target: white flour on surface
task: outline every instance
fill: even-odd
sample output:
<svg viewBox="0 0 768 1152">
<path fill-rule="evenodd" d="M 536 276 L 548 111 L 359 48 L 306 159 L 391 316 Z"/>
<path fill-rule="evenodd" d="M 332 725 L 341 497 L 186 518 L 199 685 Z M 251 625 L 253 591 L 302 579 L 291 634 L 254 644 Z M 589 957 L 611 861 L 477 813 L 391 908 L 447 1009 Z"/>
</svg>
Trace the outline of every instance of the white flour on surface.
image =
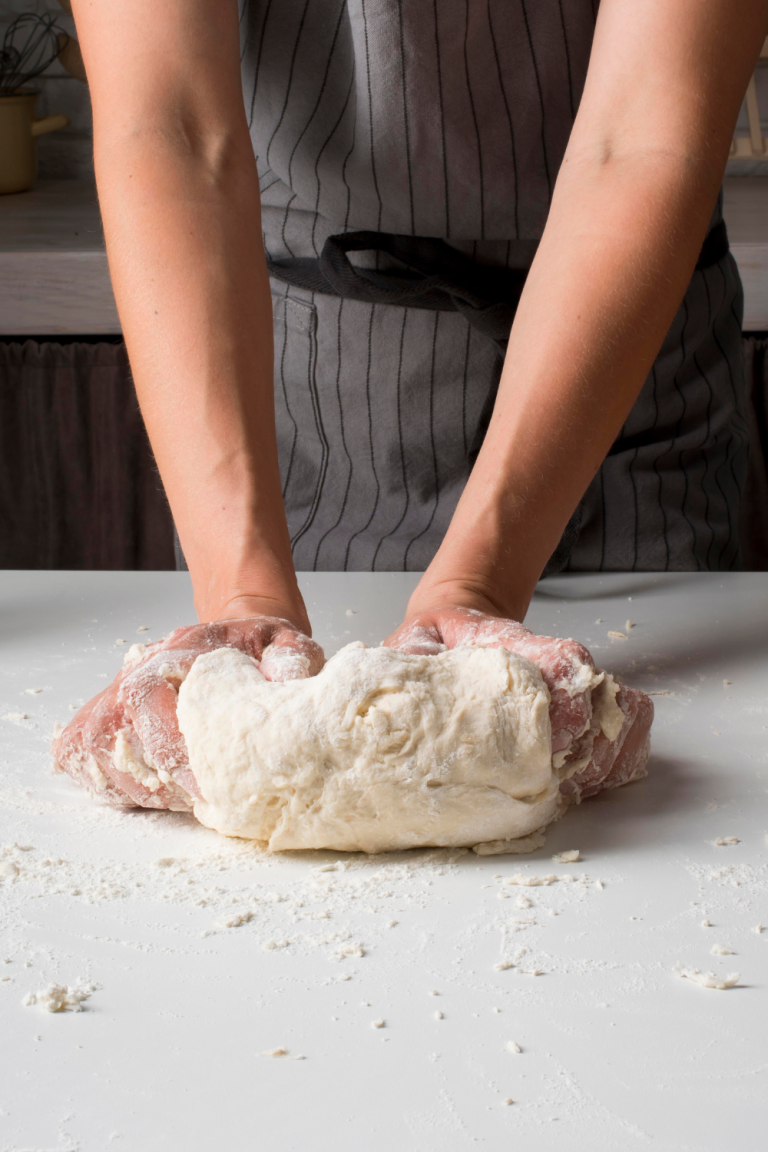
<svg viewBox="0 0 768 1152">
<path fill-rule="evenodd" d="M 89 983 L 68 986 L 53 983 L 38 992 L 29 992 L 22 1002 L 24 1006 L 37 1006 L 48 1012 L 63 1012 L 70 1011 L 79 1012 L 83 1010 L 83 1004 L 97 989 L 97 985 Z"/>
<path fill-rule="evenodd" d="M 722 990 L 730 989 L 737 986 L 740 978 L 740 973 L 734 973 L 721 977 L 711 972 L 703 972 L 698 969 L 689 968 L 679 965 L 675 970 L 676 975 L 686 979 L 704 988 Z"/>
</svg>

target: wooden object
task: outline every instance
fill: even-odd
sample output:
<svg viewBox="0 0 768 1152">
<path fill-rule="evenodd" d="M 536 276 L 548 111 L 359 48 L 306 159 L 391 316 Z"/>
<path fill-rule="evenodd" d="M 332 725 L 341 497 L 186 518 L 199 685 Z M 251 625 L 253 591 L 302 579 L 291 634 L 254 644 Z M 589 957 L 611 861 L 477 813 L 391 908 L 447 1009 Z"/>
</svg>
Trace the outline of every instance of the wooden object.
<svg viewBox="0 0 768 1152">
<path fill-rule="evenodd" d="M 731 148 L 730 159 L 753 160 L 768 159 L 768 138 L 763 138 L 762 133 L 755 75 L 753 74 L 748 85 L 745 100 L 749 132 L 748 137 L 734 137 Z M 768 36 L 760 53 L 760 60 L 768 60 Z"/>
<path fill-rule="evenodd" d="M 89 182 L 70 180 L 40 182 L 32 191 L 0 198 L 0 335 L 118 334 L 121 330 L 112 292 L 95 186 Z"/>
<path fill-rule="evenodd" d="M 727 177 L 724 183 L 724 211 L 732 253 L 738 265 L 744 288 L 745 303 L 743 329 L 747 331 L 768 331 L 768 176 Z"/>
</svg>

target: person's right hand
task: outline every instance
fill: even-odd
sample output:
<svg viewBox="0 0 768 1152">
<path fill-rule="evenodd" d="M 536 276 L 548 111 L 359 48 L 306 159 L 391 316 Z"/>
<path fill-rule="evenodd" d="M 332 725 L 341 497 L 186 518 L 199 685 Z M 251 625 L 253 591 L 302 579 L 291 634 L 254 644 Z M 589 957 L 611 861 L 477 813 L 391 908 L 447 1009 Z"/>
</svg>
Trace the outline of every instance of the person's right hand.
<svg viewBox="0 0 768 1152">
<path fill-rule="evenodd" d="M 190 810 L 199 791 L 189 765 L 185 741 L 178 727 L 176 712 L 178 690 L 198 655 L 224 647 L 238 648 L 252 657 L 267 680 L 284 681 L 312 676 L 322 669 L 325 657 L 319 645 L 287 620 L 267 615 L 180 627 L 163 640 L 146 646 L 137 644 L 127 653 L 125 666 L 107 688 L 84 706 L 54 741 L 53 752 L 56 765 L 90 790 L 114 805 Z"/>
</svg>

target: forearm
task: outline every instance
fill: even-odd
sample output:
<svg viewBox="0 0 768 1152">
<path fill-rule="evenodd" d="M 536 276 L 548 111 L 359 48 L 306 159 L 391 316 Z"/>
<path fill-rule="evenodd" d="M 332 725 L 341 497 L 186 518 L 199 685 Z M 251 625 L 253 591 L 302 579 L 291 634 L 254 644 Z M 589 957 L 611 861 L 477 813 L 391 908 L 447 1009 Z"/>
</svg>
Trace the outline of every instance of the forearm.
<svg viewBox="0 0 768 1152">
<path fill-rule="evenodd" d="M 293 582 L 290 548 L 283 514 L 274 434 L 271 305 L 260 227 L 258 183 L 248 137 L 220 140 L 220 154 L 211 159 L 153 133 L 137 138 L 97 138 L 96 165 L 113 283 L 141 407 L 193 579 L 197 608 L 203 620 L 226 612 L 226 601 L 244 592 L 284 601 L 286 582 Z"/>
<path fill-rule="evenodd" d="M 690 280 L 723 173 L 739 107 L 765 33 L 766 0 L 644 0 L 601 0 L 587 82 L 555 190 L 547 224 L 513 324 L 495 410 L 486 439 L 445 540 L 411 602 L 410 613 L 451 603 L 523 617 L 537 580 L 568 520 L 620 430 L 642 386 Z"/>
<path fill-rule="evenodd" d="M 280 490 L 273 411 L 271 302 L 261 232 L 258 178 L 243 103 L 239 63 L 238 6 L 236 0 L 112 0 L 109 4 L 72 0 L 93 106 L 95 167 L 113 285 L 141 407 L 192 576 L 197 609 L 202 620 L 259 611 L 288 615 L 301 626 L 307 618 L 296 585 Z"/>
<path fill-rule="evenodd" d="M 634 402 L 683 295 L 705 233 L 718 176 L 692 171 L 674 158 L 633 157 L 604 164 L 577 161 L 562 170 L 543 239 L 533 265 L 514 322 L 494 413 L 484 444 L 445 540 L 424 581 L 431 598 L 439 584 L 464 583 L 504 612 L 522 619 L 538 578 L 578 501 L 602 462 Z"/>
</svg>

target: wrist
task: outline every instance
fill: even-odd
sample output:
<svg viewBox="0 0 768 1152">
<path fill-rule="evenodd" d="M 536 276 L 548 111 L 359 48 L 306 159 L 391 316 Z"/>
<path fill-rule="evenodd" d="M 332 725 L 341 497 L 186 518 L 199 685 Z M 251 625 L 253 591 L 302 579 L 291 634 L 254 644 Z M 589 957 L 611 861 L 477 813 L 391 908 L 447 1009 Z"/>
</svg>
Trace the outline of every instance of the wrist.
<svg viewBox="0 0 768 1152">
<path fill-rule="evenodd" d="M 226 600 L 220 600 L 212 609 L 207 618 L 211 620 L 243 619 L 259 616 L 275 617 L 287 621 L 307 636 L 311 636 L 311 627 L 303 600 L 297 588 L 297 598 L 286 595 L 271 596 L 260 593 L 236 593 Z"/>
<path fill-rule="evenodd" d="M 423 614 L 440 610 L 460 608 L 471 609 L 491 616 L 522 621 L 526 614 L 532 593 L 527 594 L 521 590 L 512 591 L 498 586 L 491 581 L 475 575 L 439 575 L 428 570 L 410 598 L 406 613 L 406 621 Z"/>
<path fill-rule="evenodd" d="M 190 565 L 196 611 L 201 622 L 266 615 L 285 619 L 307 635 L 311 635 L 309 619 L 290 559 L 286 562 L 273 553 L 261 551 L 254 557 L 241 563 L 233 570 L 207 564 Z"/>
</svg>

